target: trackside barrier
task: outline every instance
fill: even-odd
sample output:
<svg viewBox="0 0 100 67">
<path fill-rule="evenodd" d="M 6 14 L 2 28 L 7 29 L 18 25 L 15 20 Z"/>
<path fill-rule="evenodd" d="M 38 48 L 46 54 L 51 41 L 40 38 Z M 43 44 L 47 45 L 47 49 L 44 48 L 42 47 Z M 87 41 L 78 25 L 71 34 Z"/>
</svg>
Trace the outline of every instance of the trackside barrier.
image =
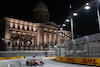
<svg viewBox="0 0 100 67">
<path fill-rule="evenodd" d="M 22 56 L 18 57 L 0 57 L 0 60 L 12 59 L 16 59 L 27 58 L 35 58 L 35 56 Z"/>
<path fill-rule="evenodd" d="M 23 56 L 11 57 L 0 57 L 0 60 L 11 59 L 16 59 L 25 58 L 29 59 L 27 58 L 37 58 L 50 57 L 55 57 L 55 51 L 46 51 L 41 54 L 42 53 L 33 53 L 33 55 L 27 56 Z M 14 53 L 16 52 L 11 52 Z M 6 53 L 8 53 L 7 51 Z M 18 53 L 20 53 L 19 51 Z"/>
<path fill-rule="evenodd" d="M 80 64 L 93 65 L 100 66 L 100 33 L 95 33 L 97 34 L 93 34 L 91 35 L 85 36 L 75 39 L 71 39 L 67 41 L 64 42 L 64 46 L 62 43 L 58 44 L 57 43 L 57 47 L 55 49 L 56 60 L 63 62 L 75 63 Z"/>
<path fill-rule="evenodd" d="M 45 57 L 55 57 L 55 52 L 45 52 Z"/>
<path fill-rule="evenodd" d="M 42 58 L 45 59 L 55 59 L 55 57 L 44 57 L 46 58 Z"/>
<path fill-rule="evenodd" d="M 82 64 L 95 66 L 100 66 L 100 58 L 92 58 L 80 57 L 60 57 L 56 56 L 56 60 L 62 62 L 71 63 L 78 64 Z"/>
<path fill-rule="evenodd" d="M 0 57 L 0 60 L 12 59 L 17 59 L 24 58 L 24 56 L 20 56 L 22 57 Z"/>
<path fill-rule="evenodd" d="M 30 58 L 38 58 L 40 57 L 30 56 L 23 56 L 19 57 L 0 57 L 0 60 L 4 60 L 11 59 L 16 59 L 27 58 L 27 59 Z M 42 59 L 54 59 L 56 57 L 49 57 L 45 56 L 47 57 L 43 56 L 44 58 Z"/>
<path fill-rule="evenodd" d="M 18 57 L 0 57 L 0 60 L 12 59 L 16 59 L 25 58 L 35 58 L 37 56 L 22 56 Z"/>
</svg>

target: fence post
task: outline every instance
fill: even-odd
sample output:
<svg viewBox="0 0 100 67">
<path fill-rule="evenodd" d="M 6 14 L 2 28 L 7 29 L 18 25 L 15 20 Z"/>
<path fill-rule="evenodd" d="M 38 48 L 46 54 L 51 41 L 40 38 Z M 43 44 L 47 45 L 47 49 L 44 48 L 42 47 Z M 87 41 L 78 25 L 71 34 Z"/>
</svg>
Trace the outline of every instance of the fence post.
<svg viewBox="0 0 100 67">
<path fill-rule="evenodd" d="M 91 57 L 90 49 L 89 44 L 90 39 L 89 38 L 88 36 L 85 36 L 87 43 L 87 44 L 88 56 Z"/>
</svg>

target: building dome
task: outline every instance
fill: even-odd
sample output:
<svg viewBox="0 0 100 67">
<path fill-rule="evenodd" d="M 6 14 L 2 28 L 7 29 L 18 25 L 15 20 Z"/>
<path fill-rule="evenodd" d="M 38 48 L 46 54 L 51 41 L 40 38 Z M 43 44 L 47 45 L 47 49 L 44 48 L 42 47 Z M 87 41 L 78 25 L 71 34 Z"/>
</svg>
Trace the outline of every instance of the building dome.
<svg viewBox="0 0 100 67">
<path fill-rule="evenodd" d="M 34 7 L 35 8 L 46 8 L 47 10 L 47 7 L 44 2 L 40 1 L 42 2 L 38 2 Z"/>
<path fill-rule="evenodd" d="M 33 13 L 33 22 L 49 22 L 50 16 L 48 9 L 45 3 L 41 1 L 40 1 L 34 6 Z"/>
</svg>

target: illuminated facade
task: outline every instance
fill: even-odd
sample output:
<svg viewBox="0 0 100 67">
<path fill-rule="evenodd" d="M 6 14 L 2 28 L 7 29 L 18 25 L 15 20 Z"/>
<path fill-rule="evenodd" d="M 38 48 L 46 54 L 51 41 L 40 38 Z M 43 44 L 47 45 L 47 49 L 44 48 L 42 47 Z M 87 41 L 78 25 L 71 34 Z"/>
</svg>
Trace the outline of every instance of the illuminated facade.
<svg viewBox="0 0 100 67">
<path fill-rule="evenodd" d="M 55 47 L 53 46 L 56 45 L 58 42 L 58 25 L 53 22 L 51 22 L 49 21 L 50 17 L 49 12 L 46 5 L 41 1 L 39 1 L 35 6 L 33 10 L 33 20 L 31 22 L 17 19 L 8 17 L 4 17 L 5 23 L 5 30 L 4 39 L 6 46 L 6 50 L 8 51 L 12 51 L 27 50 L 47 50 L 49 46 Z M 63 43 L 64 39 L 63 39 L 64 37 L 61 34 L 61 43 Z M 68 33 L 68 31 L 63 31 L 65 30 L 61 31 L 67 35 Z M 67 41 L 70 38 L 66 37 L 65 38 Z"/>
</svg>

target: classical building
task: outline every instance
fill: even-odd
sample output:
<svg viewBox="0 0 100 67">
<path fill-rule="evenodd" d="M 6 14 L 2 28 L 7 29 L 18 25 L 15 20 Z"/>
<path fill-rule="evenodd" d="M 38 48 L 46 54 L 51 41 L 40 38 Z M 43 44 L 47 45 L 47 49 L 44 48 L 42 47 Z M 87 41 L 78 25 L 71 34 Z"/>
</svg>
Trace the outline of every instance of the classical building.
<svg viewBox="0 0 100 67">
<path fill-rule="evenodd" d="M 3 45 L 0 49 L 3 49 L 8 51 L 12 51 L 27 50 L 47 50 L 49 46 L 54 47 L 54 44 L 55 46 L 58 42 L 58 25 L 53 22 L 50 22 L 50 15 L 48 10 L 47 7 L 44 2 L 40 1 L 34 6 L 33 13 L 33 20 L 31 21 L 27 21 L 21 20 L 11 17 L 3 17 L 5 18 L 1 21 L 0 22 L 1 25 L 2 23 L 4 28 L 2 28 L 3 30 L 0 29 L 3 32 L 1 37 L 1 41 L 4 41 L 0 43 L 3 43 Z M 65 42 L 64 41 L 64 39 L 67 40 L 70 38 L 68 37 L 64 37 L 61 33 L 61 43 Z M 71 36 L 69 31 L 62 30 L 62 32 L 66 34 L 67 36 Z"/>
</svg>

